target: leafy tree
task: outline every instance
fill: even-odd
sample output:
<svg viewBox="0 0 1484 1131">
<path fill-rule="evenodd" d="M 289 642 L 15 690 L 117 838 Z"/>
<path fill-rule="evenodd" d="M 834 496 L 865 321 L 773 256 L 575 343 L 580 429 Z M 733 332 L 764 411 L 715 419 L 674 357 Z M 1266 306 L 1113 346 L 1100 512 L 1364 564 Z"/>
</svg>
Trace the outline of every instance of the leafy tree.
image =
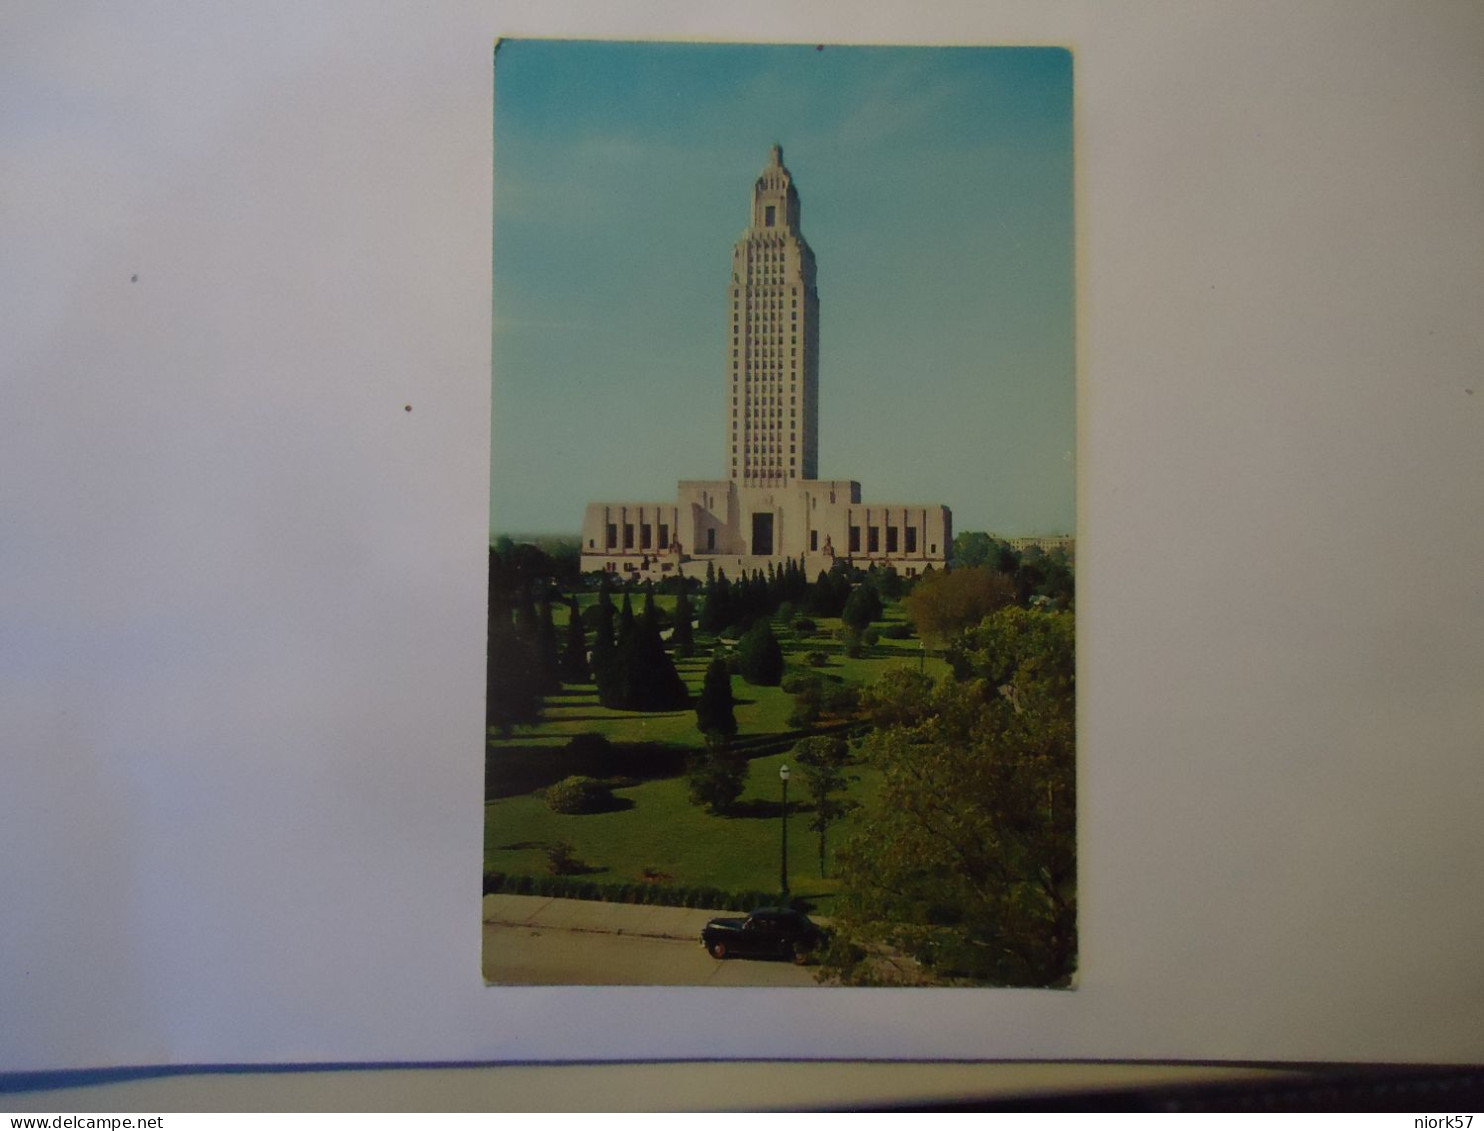
<svg viewBox="0 0 1484 1131">
<path fill-rule="evenodd" d="M 708 666 L 697 706 L 697 728 L 705 735 L 717 734 L 727 737 L 737 734 L 738 726 L 734 713 L 730 674 L 725 661 L 718 657 Z"/>
<path fill-rule="evenodd" d="M 991 564 L 994 539 L 987 533 L 980 531 L 964 531 L 956 534 L 953 541 L 951 557 L 955 568 L 971 568 Z"/>
<path fill-rule="evenodd" d="M 693 759 L 687 771 L 686 780 L 689 795 L 692 803 L 703 806 L 715 816 L 727 812 L 741 795 L 745 785 L 747 761 L 733 752 L 724 736 L 714 734 L 708 737 L 706 751 Z"/>
<path fill-rule="evenodd" d="M 766 619 L 759 619 L 739 642 L 737 653 L 740 674 L 750 683 L 760 686 L 776 686 L 780 683 L 784 668 L 784 659 L 782 650 Z"/>
<path fill-rule="evenodd" d="M 941 645 L 958 632 L 978 623 L 986 616 L 1014 602 L 1015 586 L 1008 578 L 985 567 L 980 566 L 924 575 L 902 604 L 923 640 Z"/>
<path fill-rule="evenodd" d="M 794 746 L 793 755 L 807 794 L 814 808 L 809 828 L 817 832 L 820 873 L 821 879 L 827 875 L 827 831 L 830 825 L 848 812 L 855 804 L 838 796 L 847 786 L 850 779 L 846 772 L 850 752 L 844 739 L 836 736 L 815 736 L 802 740 Z"/>
<path fill-rule="evenodd" d="M 1059 610 L 1068 610 L 1074 607 L 1075 589 L 1073 569 L 1065 551 L 1060 548 L 1050 553 L 1041 564 L 1043 575 L 1043 582 L 1035 596 L 1043 597 Z"/>
<path fill-rule="evenodd" d="M 957 678 L 934 683 L 911 672 L 894 673 L 870 689 L 869 706 L 878 728 L 863 746 L 863 757 L 880 774 L 880 793 L 858 831 L 836 855 L 841 888 L 835 923 L 845 943 L 828 960 L 845 981 L 883 981 L 882 969 L 865 948 L 882 943 L 912 957 L 933 977 L 1013 985 L 1066 985 L 1076 965 L 1074 665 L 1072 616 L 1010 607 L 992 614 L 954 646 L 951 657 Z"/>
</svg>

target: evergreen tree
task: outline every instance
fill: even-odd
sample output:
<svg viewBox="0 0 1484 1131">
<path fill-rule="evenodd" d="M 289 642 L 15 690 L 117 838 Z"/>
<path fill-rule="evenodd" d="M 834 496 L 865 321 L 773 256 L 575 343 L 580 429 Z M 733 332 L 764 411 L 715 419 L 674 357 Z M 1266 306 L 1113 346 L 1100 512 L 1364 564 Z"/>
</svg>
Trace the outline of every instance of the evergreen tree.
<svg viewBox="0 0 1484 1131">
<path fill-rule="evenodd" d="M 689 705 L 689 692 L 666 651 L 656 629 L 647 628 L 642 621 L 634 625 L 627 640 L 617 647 L 617 666 L 620 673 L 615 705 L 627 710 L 656 711 L 679 709 Z"/>
<path fill-rule="evenodd" d="M 750 625 L 756 614 L 755 607 L 754 588 L 748 574 L 744 573 L 731 588 L 730 599 L 730 624 L 746 627 Z"/>
<path fill-rule="evenodd" d="M 634 634 L 635 622 L 629 589 L 626 584 L 624 591 L 616 643 L 620 651 L 632 640 Z"/>
<path fill-rule="evenodd" d="M 520 640 L 534 644 L 539 634 L 538 620 L 529 584 L 521 583 L 518 589 L 515 608 L 515 633 Z"/>
<path fill-rule="evenodd" d="M 658 619 L 656 605 L 654 599 L 654 593 L 653 582 L 647 580 L 645 584 L 645 598 L 642 615 L 643 623 L 646 629 L 658 630 Z"/>
<path fill-rule="evenodd" d="M 701 612 L 701 630 L 711 634 L 718 634 L 733 623 L 734 613 L 732 590 L 724 571 L 719 571 L 715 583 L 708 587 L 709 591 Z"/>
<path fill-rule="evenodd" d="M 510 610 L 503 600 L 494 602 L 489 620 L 487 648 L 487 726 L 498 728 L 507 737 L 517 724 L 537 722 L 540 718 L 541 697 L 532 645 L 519 639 L 512 624 Z"/>
<path fill-rule="evenodd" d="M 738 644 L 739 672 L 747 682 L 760 686 L 776 686 L 781 682 L 784 666 L 784 660 L 782 650 L 766 619 L 759 619 Z"/>
<path fill-rule="evenodd" d="M 843 621 L 858 632 L 862 631 L 874 621 L 880 619 L 883 614 L 882 604 L 871 582 L 865 582 L 855 588 L 846 601 L 840 614 Z"/>
<path fill-rule="evenodd" d="M 717 734 L 729 737 L 737 733 L 738 727 L 734 712 L 731 679 L 725 660 L 717 656 L 708 666 L 696 710 L 698 729 L 705 735 Z"/>
<path fill-rule="evenodd" d="M 586 642 L 577 601 L 574 597 L 570 603 L 565 645 L 561 662 L 561 676 L 564 681 L 570 683 L 585 683 L 589 677 L 589 670 L 586 652 Z"/>
<path fill-rule="evenodd" d="M 593 678 L 598 690 L 600 702 L 608 705 L 617 695 L 617 684 L 616 656 L 614 636 L 614 614 L 609 577 L 605 572 L 600 583 L 597 605 L 598 614 L 594 630 L 594 638 L 590 661 Z"/>
<path fill-rule="evenodd" d="M 561 655 L 552 613 L 549 590 L 543 583 L 537 628 L 536 650 L 543 693 L 550 694 L 561 689 Z"/>
<path fill-rule="evenodd" d="M 675 656 L 689 659 L 694 653 L 694 646 L 692 622 L 692 611 L 687 590 L 682 588 L 677 598 L 674 616 L 674 626 L 671 639 Z"/>
</svg>

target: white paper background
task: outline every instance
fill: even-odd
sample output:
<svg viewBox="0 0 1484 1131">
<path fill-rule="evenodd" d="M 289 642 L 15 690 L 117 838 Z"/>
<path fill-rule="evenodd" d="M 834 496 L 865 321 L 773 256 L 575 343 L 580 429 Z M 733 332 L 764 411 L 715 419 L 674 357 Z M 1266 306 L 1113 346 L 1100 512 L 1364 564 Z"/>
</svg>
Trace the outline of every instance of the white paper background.
<svg viewBox="0 0 1484 1131">
<path fill-rule="evenodd" d="M 5 396 L 0 418 L 0 1070 L 185 1062 L 757 1056 L 1481 1060 L 1481 798 L 1484 500 L 1484 8 L 1460 3 L 1004 4 L 927 7 L 503 5 L 8 5 L 0 19 L 0 368 Z M 1076 993 L 486 989 L 479 981 L 483 618 L 489 384 L 491 45 L 496 34 L 1066 45 L 1075 50 L 1078 136 L 1083 972 Z"/>
</svg>

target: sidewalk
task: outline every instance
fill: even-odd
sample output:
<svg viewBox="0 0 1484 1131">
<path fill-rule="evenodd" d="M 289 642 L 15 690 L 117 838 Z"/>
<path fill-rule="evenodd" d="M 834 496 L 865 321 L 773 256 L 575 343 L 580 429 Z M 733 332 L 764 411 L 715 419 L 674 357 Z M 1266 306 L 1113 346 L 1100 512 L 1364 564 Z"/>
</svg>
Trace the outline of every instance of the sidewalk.
<svg viewBox="0 0 1484 1131">
<path fill-rule="evenodd" d="M 698 943 L 703 928 L 710 919 L 721 916 L 742 916 L 740 912 L 653 905 L 615 903 L 508 894 L 496 894 L 483 896 L 483 921 L 487 924 L 530 927 L 674 939 Z"/>
</svg>

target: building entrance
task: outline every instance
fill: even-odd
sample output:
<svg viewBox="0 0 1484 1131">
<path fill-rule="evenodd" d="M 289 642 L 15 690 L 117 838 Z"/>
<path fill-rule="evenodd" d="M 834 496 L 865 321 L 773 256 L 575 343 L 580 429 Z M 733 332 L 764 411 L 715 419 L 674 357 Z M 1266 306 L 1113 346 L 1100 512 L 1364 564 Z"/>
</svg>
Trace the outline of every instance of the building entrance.
<svg viewBox="0 0 1484 1131">
<path fill-rule="evenodd" d="M 757 512 L 752 515 L 752 528 L 751 551 L 752 555 L 770 555 L 774 554 L 773 531 L 774 515 L 770 512 Z"/>
</svg>

